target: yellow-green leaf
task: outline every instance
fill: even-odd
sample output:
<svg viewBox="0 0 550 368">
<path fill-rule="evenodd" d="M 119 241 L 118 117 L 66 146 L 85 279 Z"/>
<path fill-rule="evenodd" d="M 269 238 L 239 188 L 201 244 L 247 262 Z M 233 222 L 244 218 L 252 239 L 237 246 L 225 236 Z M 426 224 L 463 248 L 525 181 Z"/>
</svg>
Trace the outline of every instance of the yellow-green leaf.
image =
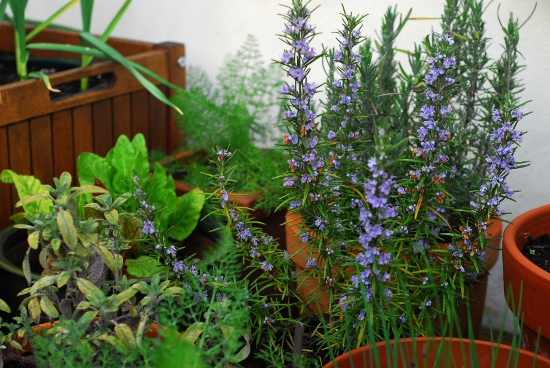
<svg viewBox="0 0 550 368">
<path fill-rule="evenodd" d="M 86 279 L 78 278 L 77 281 L 77 286 L 80 290 L 92 304 L 97 304 L 101 302 L 104 297 L 103 292 L 94 284 Z"/>
<path fill-rule="evenodd" d="M 5 312 L 10 313 L 11 311 L 9 306 L 1 299 L 0 300 L 0 310 Z"/>
<path fill-rule="evenodd" d="M 122 255 L 118 254 L 116 254 L 115 259 L 115 261 L 117 269 L 118 270 L 122 269 L 124 261 Z"/>
<path fill-rule="evenodd" d="M 97 315 L 99 311 L 89 311 L 85 313 L 84 313 L 78 322 L 79 325 L 84 327 L 88 327 L 95 318 Z"/>
<path fill-rule="evenodd" d="M 17 295 L 17 296 L 21 296 L 26 294 L 30 292 L 31 288 L 32 287 L 27 287 L 29 288 L 22 289 Z"/>
<path fill-rule="evenodd" d="M 132 349 L 136 347 L 136 340 L 134 334 L 128 325 L 124 324 L 117 324 L 114 329 L 117 336 L 120 342 L 128 349 Z"/>
<path fill-rule="evenodd" d="M 127 289 L 116 295 L 113 299 L 113 305 L 117 307 L 121 304 L 126 301 L 132 297 L 137 293 L 137 289 Z"/>
<path fill-rule="evenodd" d="M 195 342 L 202 333 L 204 330 L 204 323 L 202 322 L 196 322 L 189 326 L 182 336 L 182 339 L 194 344 Z"/>
<path fill-rule="evenodd" d="M 231 326 L 225 325 L 221 325 L 220 327 L 222 331 L 223 336 L 227 339 L 234 330 L 235 329 Z"/>
<path fill-rule="evenodd" d="M 115 225 L 118 223 L 118 217 L 119 219 L 118 212 L 116 209 L 114 209 L 110 211 L 105 213 L 104 215 L 107 220 L 110 224 Z"/>
<path fill-rule="evenodd" d="M 30 263 L 29 259 L 30 249 L 32 248 L 28 248 L 23 261 L 22 268 L 25 278 L 28 284 L 30 284 L 32 280 Z"/>
<path fill-rule="evenodd" d="M 11 345 L 15 348 L 19 350 L 23 350 L 23 348 L 17 341 L 13 340 L 9 340 L 10 345 Z"/>
<path fill-rule="evenodd" d="M 97 186 L 91 185 L 81 185 L 83 186 L 77 187 L 74 191 L 75 195 L 87 194 L 92 193 L 102 193 L 100 194 L 108 193 L 108 190 L 105 189 Z"/>
<path fill-rule="evenodd" d="M 47 199 L 51 199 L 51 197 L 47 194 L 32 194 L 34 195 L 29 195 L 17 202 L 15 206 L 18 207 L 24 206 L 30 203 Z"/>
<path fill-rule="evenodd" d="M 41 312 L 40 302 L 39 302 L 37 297 L 30 299 L 28 306 L 29 313 L 34 322 L 39 323 Z"/>
<path fill-rule="evenodd" d="M 78 240 L 77 231 L 74 225 L 74 221 L 71 213 L 65 210 L 61 210 L 57 215 L 56 219 L 57 221 L 58 227 L 64 241 L 71 250 L 75 248 L 77 244 Z"/>
<path fill-rule="evenodd" d="M 58 254 L 60 249 L 61 244 L 61 240 L 58 238 L 53 238 L 51 242 L 52 248 L 55 254 Z"/>
<path fill-rule="evenodd" d="M 56 308 L 47 296 L 43 296 L 40 301 L 40 306 L 42 310 L 45 313 L 50 317 L 53 318 L 58 318 L 59 314 Z"/>
<path fill-rule="evenodd" d="M 113 256 L 113 255 L 105 246 L 101 245 L 97 245 L 96 248 L 99 252 L 104 262 L 110 270 L 114 272 L 118 270 L 117 265 Z"/>
<path fill-rule="evenodd" d="M 124 352 L 125 348 L 119 340 L 114 336 L 106 334 L 102 334 L 97 337 L 97 339 L 105 341 L 109 343 L 115 347 L 119 352 Z"/>
<path fill-rule="evenodd" d="M 39 254 L 39 262 L 43 269 L 44 267 L 44 269 L 48 268 L 47 259 L 47 252 L 45 248 L 42 248 Z"/>
<path fill-rule="evenodd" d="M 60 288 L 64 286 L 67 282 L 70 279 L 71 275 L 69 272 L 63 271 L 57 278 L 57 287 Z"/>
<path fill-rule="evenodd" d="M 32 295 L 36 293 L 38 289 L 41 289 L 50 286 L 54 284 L 57 278 L 57 275 L 52 275 L 48 276 L 44 276 L 42 277 L 33 284 L 30 290 L 30 294 Z"/>
<path fill-rule="evenodd" d="M 85 310 L 89 308 L 90 304 L 90 302 L 86 301 L 82 301 L 77 305 L 76 310 Z"/>
<path fill-rule="evenodd" d="M 29 234 L 28 239 L 28 243 L 30 247 L 34 249 L 38 249 L 39 242 L 40 238 L 40 232 L 36 231 Z"/>
</svg>

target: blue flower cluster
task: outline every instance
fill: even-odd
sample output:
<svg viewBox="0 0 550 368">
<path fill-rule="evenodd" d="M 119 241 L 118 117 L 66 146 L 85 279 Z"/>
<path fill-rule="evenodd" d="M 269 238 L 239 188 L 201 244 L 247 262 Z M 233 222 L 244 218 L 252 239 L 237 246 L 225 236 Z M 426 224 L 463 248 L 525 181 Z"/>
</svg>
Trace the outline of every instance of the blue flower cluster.
<svg viewBox="0 0 550 368">
<path fill-rule="evenodd" d="M 471 204 L 476 211 L 480 211 L 484 213 L 489 213 L 493 216 L 500 216 L 505 212 L 499 207 L 503 199 L 512 197 L 514 192 L 509 188 L 506 181 L 506 177 L 512 169 L 516 168 L 517 166 L 514 156 L 514 152 L 521 141 L 523 133 L 514 128 L 524 115 L 519 108 L 502 110 L 495 109 L 492 113 L 492 121 L 498 125 L 490 135 L 490 139 L 492 152 L 485 156 L 485 160 L 489 165 L 489 178 L 488 182 L 481 186 L 480 189 L 477 202 L 472 201 Z M 477 225 L 485 231 L 487 225 L 486 221 Z"/>
<path fill-rule="evenodd" d="M 391 191 L 395 184 L 395 178 L 379 167 L 379 160 L 373 157 L 368 160 L 368 167 L 370 171 L 370 177 L 363 185 L 364 202 L 357 204 L 360 208 L 359 242 L 363 249 L 356 257 L 359 266 L 358 273 L 351 277 L 352 292 L 359 291 L 368 303 L 375 297 L 372 290 L 377 289 L 385 300 L 391 300 L 393 296 L 391 290 L 383 285 L 387 285 L 391 277 L 390 269 L 392 260 L 391 254 L 383 249 L 382 244 L 387 244 L 394 232 L 387 226 L 390 226 L 388 220 L 397 216 L 397 208 L 391 204 L 389 199 Z M 348 295 L 341 298 L 339 302 L 342 310 L 346 310 L 352 298 Z M 361 312 L 357 318 L 361 321 Z M 376 288 L 372 287 L 377 284 Z"/>
</svg>

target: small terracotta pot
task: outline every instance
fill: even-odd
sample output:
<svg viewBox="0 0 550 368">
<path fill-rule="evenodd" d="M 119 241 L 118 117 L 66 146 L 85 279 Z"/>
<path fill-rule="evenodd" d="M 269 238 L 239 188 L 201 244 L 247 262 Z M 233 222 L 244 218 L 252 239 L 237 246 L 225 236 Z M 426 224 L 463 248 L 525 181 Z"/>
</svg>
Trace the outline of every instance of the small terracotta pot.
<svg viewBox="0 0 550 368">
<path fill-rule="evenodd" d="M 550 319 L 547 314 L 550 303 L 550 274 L 537 266 L 526 258 L 521 252 L 524 246 L 528 241 L 528 236 L 535 238 L 550 232 L 550 204 L 534 209 L 523 214 L 514 219 L 505 229 L 503 240 L 503 277 L 505 294 L 511 288 L 514 298 L 507 298 L 507 302 L 511 309 L 517 314 L 518 306 L 520 306 L 519 318 L 523 323 L 522 339 L 524 349 L 535 351 L 539 327 L 540 331 L 539 353 L 547 357 L 550 356 Z"/>
<path fill-rule="evenodd" d="M 461 321 L 468 321 L 468 308 L 470 311 L 470 316 L 474 333 L 474 336 L 478 336 L 481 326 L 487 288 L 487 272 L 483 271 L 478 277 L 477 282 L 473 283 L 467 291 L 468 301 L 470 307 L 465 303 L 460 303 L 457 307 L 457 314 Z M 296 272 L 299 273 L 305 269 L 309 250 L 306 244 L 301 243 L 298 235 L 301 222 L 300 215 L 289 211 L 286 216 L 286 222 L 285 229 L 287 250 L 296 266 Z M 316 294 L 318 303 L 308 303 L 309 308 L 318 313 L 327 313 L 329 300 L 328 287 L 321 285 L 314 279 L 310 277 L 306 279 L 305 275 L 298 278 L 298 290 L 301 296 L 306 300 L 311 297 L 312 292 Z M 489 270 L 493 267 L 497 260 L 500 247 L 500 236 L 502 232 L 502 222 L 494 219 L 488 228 L 488 238 L 490 239 L 485 249 L 485 269 Z M 462 324 L 462 336 L 468 336 L 468 324 Z M 318 266 L 323 267 L 322 261 Z"/>
<path fill-rule="evenodd" d="M 197 158 L 206 159 L 206 153 L 202 148 L 197 150 L 186 150 L 177 152 L 170 156 L 160 163 L 163 165 L 167 165 L 171 162 L 178 161 L 184 164 L 188 164 Z M 260 197 L 261 193 L 253 191 L 247 192 L 232 192 L 229 197 L 229 201 L 237 200 L 238 206 L 252 209 Z M 189 185 L 183 181 L 174 179 L 174 183 L 176 188 L 176 194 L 180 196 L 189 192 L 195 188 L 195 186 Z M 255 210 L 251 210 L 251 216 L 256 219 L 262 219 L 267 216 L 263 211 Z"/>
<path fill-rule="evenodd" d="M 412 338 L 407 338 L 399 340 L 397 359 L 389 361 L 386 350 L 388 348 L 385 341 L 374 344 L 374 349 L 370 346 L 361 347 L 338 357 L 323 367 L 327 368 L 394 367 L 399 368 L 420 367 L 469 367 L 474 359 L 470 352 L 470 344 L 475 344 L 475 354 L 478 364 L 475 366 L 484 367 L 504 368 L 513 367 L 532 367 L 536 359 L 536 368 L 550 368 L 550 359 L 537 355 L 527 350 L 519 349 L 506 345 L 500 345 L 486 341 L 475 340 L 471 341 L 457 338 L 425 337 L 414 338 L 415 345 Z M 439 355 L 438 365 L 436 363 L 437 351 L 440 346 L 443 350 Z M 512 363 L 517 356 L 517 366 L 508 361 L 511 356 Z M 374 350 L 378 352 L 378 365 L 376 362 Z M 391 339 L 392 349 L 397 342 Z M 394 358 L 390 353 L 390 359 Z"/>
</svg>

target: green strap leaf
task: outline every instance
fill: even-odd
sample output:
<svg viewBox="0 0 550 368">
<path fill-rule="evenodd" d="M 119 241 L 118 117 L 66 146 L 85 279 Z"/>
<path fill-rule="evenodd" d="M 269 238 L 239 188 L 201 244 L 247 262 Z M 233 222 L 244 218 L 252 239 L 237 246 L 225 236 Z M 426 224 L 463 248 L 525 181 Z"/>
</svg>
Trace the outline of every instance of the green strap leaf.
<svg viewBox="0 0 550 368">
<path fill-rule="evenodd" d="M 41 79 L 43 80 L 46 87 L 49 91 L 57 93 L 62 92 L 58 89 L 53 88 L 49 79 L 48 75 L 44 73 L 39 71 L 35 71 L 28 74 L 29 79 L 30 78 Z"/>
</svg>

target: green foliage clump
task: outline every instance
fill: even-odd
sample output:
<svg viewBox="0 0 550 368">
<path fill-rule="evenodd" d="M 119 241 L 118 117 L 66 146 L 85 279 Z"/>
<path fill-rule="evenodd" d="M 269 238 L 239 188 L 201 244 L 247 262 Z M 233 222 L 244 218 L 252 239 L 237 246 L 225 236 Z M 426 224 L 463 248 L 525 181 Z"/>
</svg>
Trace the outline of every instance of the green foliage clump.
<svg viewBox="0 0 550 368">
<path fill-rule="evenodd" d="M 281 184 L 272 179 L 282 171 L 285 161 L 283 154 L 278 150 L 268 149 L 277 133 L 270 128 L 276 121 L 280 106 L 278 99 L 278 89 L 281 84 L 281 71 L 273 65 L 265 67 L 262 62 L 257 41 L 253 36 L 249 36 L 243 46 L 235 55 L 228 58 L 218 76 L 219 87 L 215 86 L 202 71 L 196 68 L 189 68 L 188 90 L 178 92 L 173 98 L 174 103 L 182 109 L 183 115 L 178 118 L 179 126 L 185 137 L 185 148 L 206 150 L 206 158 L 195 162 L 186 163 L 183 169 L 187 174 L 183 180 L 188 183 L 204 189 L 209 187 L 209 179 L 203 173 L 214 174 L 216 168 L 207 161 L 215 158 L 215 152 L 211 152 L 212 148 L 219 147 L 237 149 L 232 163 L 236 166 L 234 175 L 237 180 L 235 191 L 254 191 L 261 192 L 265 198 L 255 207 L 270 211 L 277 207 Z"/>
</svg>

